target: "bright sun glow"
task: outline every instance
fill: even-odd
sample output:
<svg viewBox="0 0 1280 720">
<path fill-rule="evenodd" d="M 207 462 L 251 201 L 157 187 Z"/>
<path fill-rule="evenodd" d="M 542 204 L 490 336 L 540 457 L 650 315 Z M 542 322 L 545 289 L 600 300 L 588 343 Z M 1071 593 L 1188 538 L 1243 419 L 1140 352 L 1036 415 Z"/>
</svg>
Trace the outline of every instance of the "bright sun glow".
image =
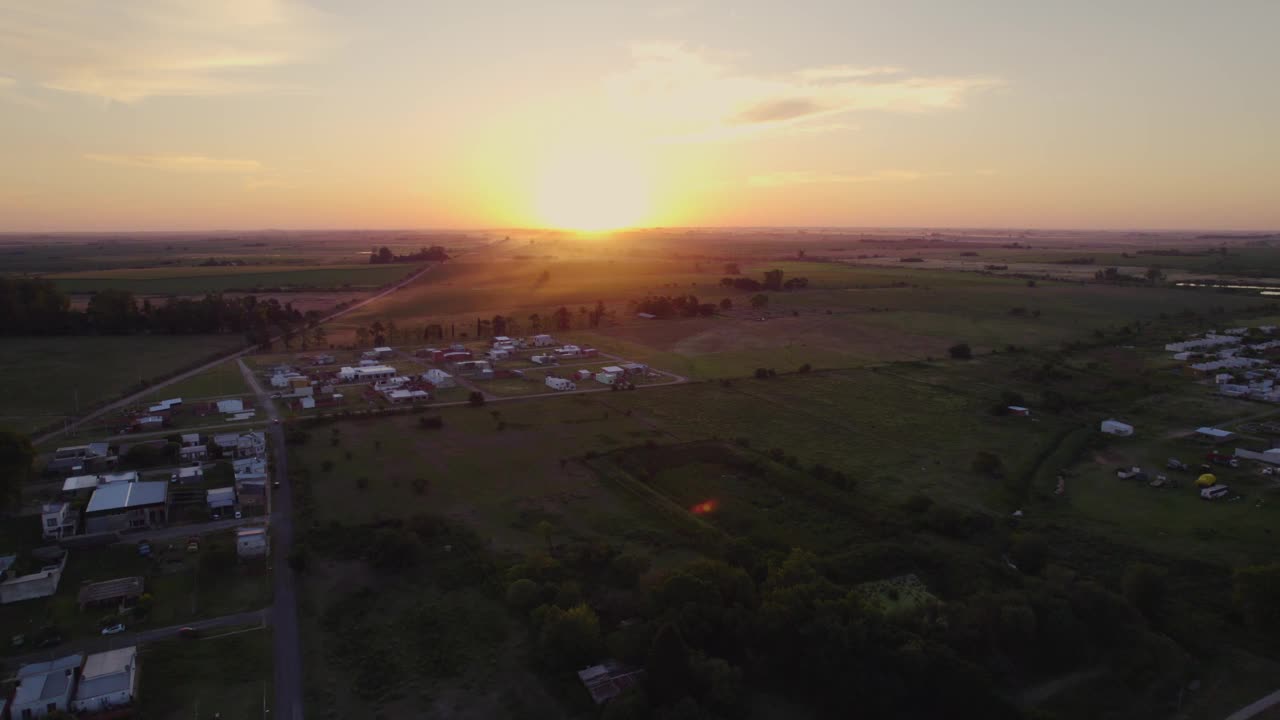
<svg viewBox="0 0 1280 720">
<path fill-rule="evenodd" d="M 548 226 L 563 229 L 585 231 L 602 231 L 633 227 L 642 224 L 651 217 L 650 179 L 644 161 L 619 146 L 596 145 L 579 147 L 557 153 L 546 161 L 535 188 L 535 208 L 540 221 Z"/>
</svg>

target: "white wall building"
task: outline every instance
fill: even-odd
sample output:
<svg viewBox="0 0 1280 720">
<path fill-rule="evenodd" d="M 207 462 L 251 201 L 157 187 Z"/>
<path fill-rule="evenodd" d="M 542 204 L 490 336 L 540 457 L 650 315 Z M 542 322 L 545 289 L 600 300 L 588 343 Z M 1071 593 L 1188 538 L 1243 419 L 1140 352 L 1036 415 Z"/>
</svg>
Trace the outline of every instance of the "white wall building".
<svg viewBox="0 0 1280 720">
<path fill-rule="evenodd" d="M 128 707 L 134 703 L 138 685 L 137 660 L 137 646 L 132 646 L 99 653 L 91 654 L 85 660 L 71 704 L 72 710 L 78 713 L 101 713 Z"/>
<path fill-rule="evenodd" d="M 265 527 L 245 527 L 237 530 L 237 555 L 242 558 L 251 557 L 262 557 L 267 554 L 269 547 L 267 531 Z"/>
<path fill-rule="evenodd" d="M 565 378 L 553 377 L 549 376 L 545 378 L 545 384 L 554 390 L 559 391 L 566 391 L 576 389 L 576 384 Z"/>
<path fill-rule="evenodd" d="M 10 709 L 11 716 L 17 720 L 25 720 L 44 717 L 54 710 L 67 712 L 75 686 L 76 675 L 84 659 L 84 655 L 76 654 L 50 661 L 19 666 L 17 684 Z"/>
</svg>

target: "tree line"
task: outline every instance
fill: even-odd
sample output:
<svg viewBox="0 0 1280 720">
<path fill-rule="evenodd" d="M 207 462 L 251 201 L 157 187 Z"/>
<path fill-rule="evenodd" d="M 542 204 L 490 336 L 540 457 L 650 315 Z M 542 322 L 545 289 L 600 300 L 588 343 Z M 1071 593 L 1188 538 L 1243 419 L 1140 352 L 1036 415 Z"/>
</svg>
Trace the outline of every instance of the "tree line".
<svg viewBox="0 0 1280 720">
<path fill-rule="evenodd" d="M 436 245 L 426 248 L 421 248 L 416 252 L 403 255 L 396 255 L 386 246 L 373 249 L 370 254 L 369 264 L 381 264 L 427 262 L 442 262 L 448 260 L 449 256 L 443 246 Z"/>
</svg>

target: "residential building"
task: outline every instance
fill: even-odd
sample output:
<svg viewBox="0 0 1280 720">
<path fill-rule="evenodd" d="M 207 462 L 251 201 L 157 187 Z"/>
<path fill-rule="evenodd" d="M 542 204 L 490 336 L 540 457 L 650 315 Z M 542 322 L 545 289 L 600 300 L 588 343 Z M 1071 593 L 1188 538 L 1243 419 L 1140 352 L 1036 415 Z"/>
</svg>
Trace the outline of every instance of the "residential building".
<svg viewBox="0 0 1280 720">
<path fill-rule="evenodd" d="M 110 454 L 108 443 L 103 442 L 58 448 L 47 466 L 50 471 L 64 472 L 71 471 L 86 471 L 114 463 L 116 458 Z"/>
<path fill-rule="evenodd" d="M 237 555 L 242 558 L 257 557 L 262 557 L 266 555 L 269 549 L 268 533 L 265 527 L 244 527 L 237 530 Z"/>
<path fill-rule="evenodd" d="M 547 376 L 545 379 L 545 385 L 557 391 L 566 391 L 576 389 L 576 384 L 565 378 Z"/>
<path fill-rule="evenodd" d="M 215 511 L 234 507 L 236 503 L 236 495 L 234 487 L 224 487 L 220 488 L 214 488 L 206 490 L 206 501 L 209 509 Z"/>
<path fill-rule="evenodd" d="M 596 705 L 601 705 L 639 683 L 643 677 L 645 671 L 625 666 L 615 661 L 607 661 L 602 664 L 589 667 L 577 673 Z"/>
<path fill-rule="evenodd" d="M 395 377 L 397 373 L 396 368 L 385 365 L 372 365 L 357 367 L 342 367 L 337 374 L 341 382 L 348 383 L 371 383 Z"/>
<path fill-rule="evenodd" d="M 1134 431 L 1134 426 L 1112 419 L 1102 421 L 1100 428 L 1101 432 L 1112 435 L 1119 436 L 1131 436 Z"/>
<path fill-rule="evenodd" d="M 219 400 L 216 403 L 217 411 L 222 414 L 232 414 L 239 413 L 244 411 L 244 404 L 243 399 L 235 398 Z"/>
<path fill-rule="evenodd" d="M 430 396 L 428 392 L 423 390 L 405 390 L 398 389 L 383 393 L 389 402 L 393 403 L 416 402 L 425 402 L 429 400 Z"/>
<path fill-rule="evenodd" d="M 75 686 L 77 674 L 84 660 L 83 654 L 76 654 L 49 661 L 19 666 L 10 712 L 13 720 L 30 720 L 44 717 L 55 711 L 67 712 Z"/>
<path fill-rule="evenodd" d="M 538 334 L 533 336 L 532 343 L 534 347 L 552 347 L 555 343 L 554 338 L 548 334 Z"/>
<path fill-rule="evenodd" d="M 75 534 L 77 523 L 77 515 L 72 508 L 71 504 L 66 502 L 56 503 L 42 505 L 42 534 L 45 539 L 61 539 Z"/>
<path fill-rule="evenodd" d="M 182 462 L 193 462 L 207 460 L 209 452 L 207 445 L 192 445 L 190 446 L 184 446 L 179 448 L 179 457 Z"/>
<path fill-rule="evenodd" d="M 65 564 L 67 555 L 66 551 L 56 547 L 33 550 L 33 556 L 45 563 L 38 571 L 18 576 L 11 576 L 11 567 L 15 558 L 11 556 L 0 563 L 3 571 L 0 575 L 4 579 L 0 584 L 0 604 L 5 604 L 51 596 L 56 593 Z"/>
<path fill-rule="evenodd" d="M 448 388 L 456 386 L 452 375 L 440 369 L 433 368 L 422 374 L 421 379 L 432 384 L 435 388 Z"/>
<path fill-rule="evenodd" d="M 113 532 L 162 526 L 167 520 L 167 506 L 168 484 L 163 482 L 133 482 L 102 485 L 95 490 L 85 511 L 85 528 L 87 533 Z"/>
<path fill-rule="evenodd" d="M 137 662 L 138 656 L 136 645 L 87 655 L 70 705 L 73 712 L 88 714 L 106 713 L 130 707 L 135 701 L 138 684 Z"/>
</svg>

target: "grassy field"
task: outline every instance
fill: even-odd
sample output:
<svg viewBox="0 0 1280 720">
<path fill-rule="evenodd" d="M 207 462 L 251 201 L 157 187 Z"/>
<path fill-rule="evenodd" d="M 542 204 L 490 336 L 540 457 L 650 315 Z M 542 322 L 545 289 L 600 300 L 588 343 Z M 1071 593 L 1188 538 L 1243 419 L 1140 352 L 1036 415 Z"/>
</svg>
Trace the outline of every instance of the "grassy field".
<svg viewBox="0 0 1280 720">
<path fill-rule="evenodd" d="M 181 397 L 185 400 L 236 395 L 247 395 L 251 392 L 241 373 L 239 365 L 234 359 L 220 364 L 211 369 L 178 382 L 145 396 L 145 400 L 157 401 L 168 398 Z"/>
<path fill-rule="evenodd" d="M 214 354 L 233 350 L 240 346 L 242 337 L 224 336 L 35 337 L 7 338 L 0 345 L 0 363 L 6 370 L 0 389 L 5 401 L 0 409 L 0 422 L 24 431 L 48 425 L 76 412 L 77 406 L 82 413 L 94 404 L 112 399 L 128 391 L 142 388 L 141 383 L 169 374 L 184 366 L 193 364 Z"/>
<path fill-rule="evenodd" d="M 90 293 L 106 289 L 125 289 L 143 295 L 186 295 L 232 291 L 322 289 L 338 288 L 347 289 L 375 288 L 391 283 L 416 270 L 418 266 L 405 264 L 381 265 L 364 264 L 315 267 L 239 266 L 146 268 L 50 274 L 46 277 L 55 281 L 59 289 L 69 293 Z"/>
<path fill-rule="evenodd" d="M 159 720 L 188 720 L 192 718 L 218 718 L 222 720 L 258 720 L 270 706 L 272 697 L 271 632 L 269 628 L 256 628 L 239 631 L 231 629 L 198 640 L 182 639 L 166 640 L 145 645 L 140 654 L 139 716 Z"/>
<path fill-rule="evenodd" d="M 0 606 L 0 627 L 34 636 L 36 630 L 48 626 L 54 626 L 67 638 L 97 635 L 103 619 L 114 615 L 111 608 L 79 610 L 78 593 L 81 584 L 131 576 L 144 576 L 145 591 L 154 598 L 154 607 L 145 618 L 127 617 L 121 619 L 132 630 L 169 626 L 199 619 L 258 609 L 270 603 L 272 593 L 270 576 L 261 564 L 238 566 L 234 561 L 234 535 L 226 533 L 206 536 L 201 552 L 205 554 L 218 547 L 231 552 L 233 561 L 230 569 L 217 571 L 201 566 L 200 554 L 187 554 L 183 548 L 153 547 L 153 557 L 140 557 L 134 546 L 125 544 L 94 548 L 72 548 L 57 593 L 51 597 Z M 5 643 L 3 652 L 10 653 L 16 650 Z"/>
</svg>

